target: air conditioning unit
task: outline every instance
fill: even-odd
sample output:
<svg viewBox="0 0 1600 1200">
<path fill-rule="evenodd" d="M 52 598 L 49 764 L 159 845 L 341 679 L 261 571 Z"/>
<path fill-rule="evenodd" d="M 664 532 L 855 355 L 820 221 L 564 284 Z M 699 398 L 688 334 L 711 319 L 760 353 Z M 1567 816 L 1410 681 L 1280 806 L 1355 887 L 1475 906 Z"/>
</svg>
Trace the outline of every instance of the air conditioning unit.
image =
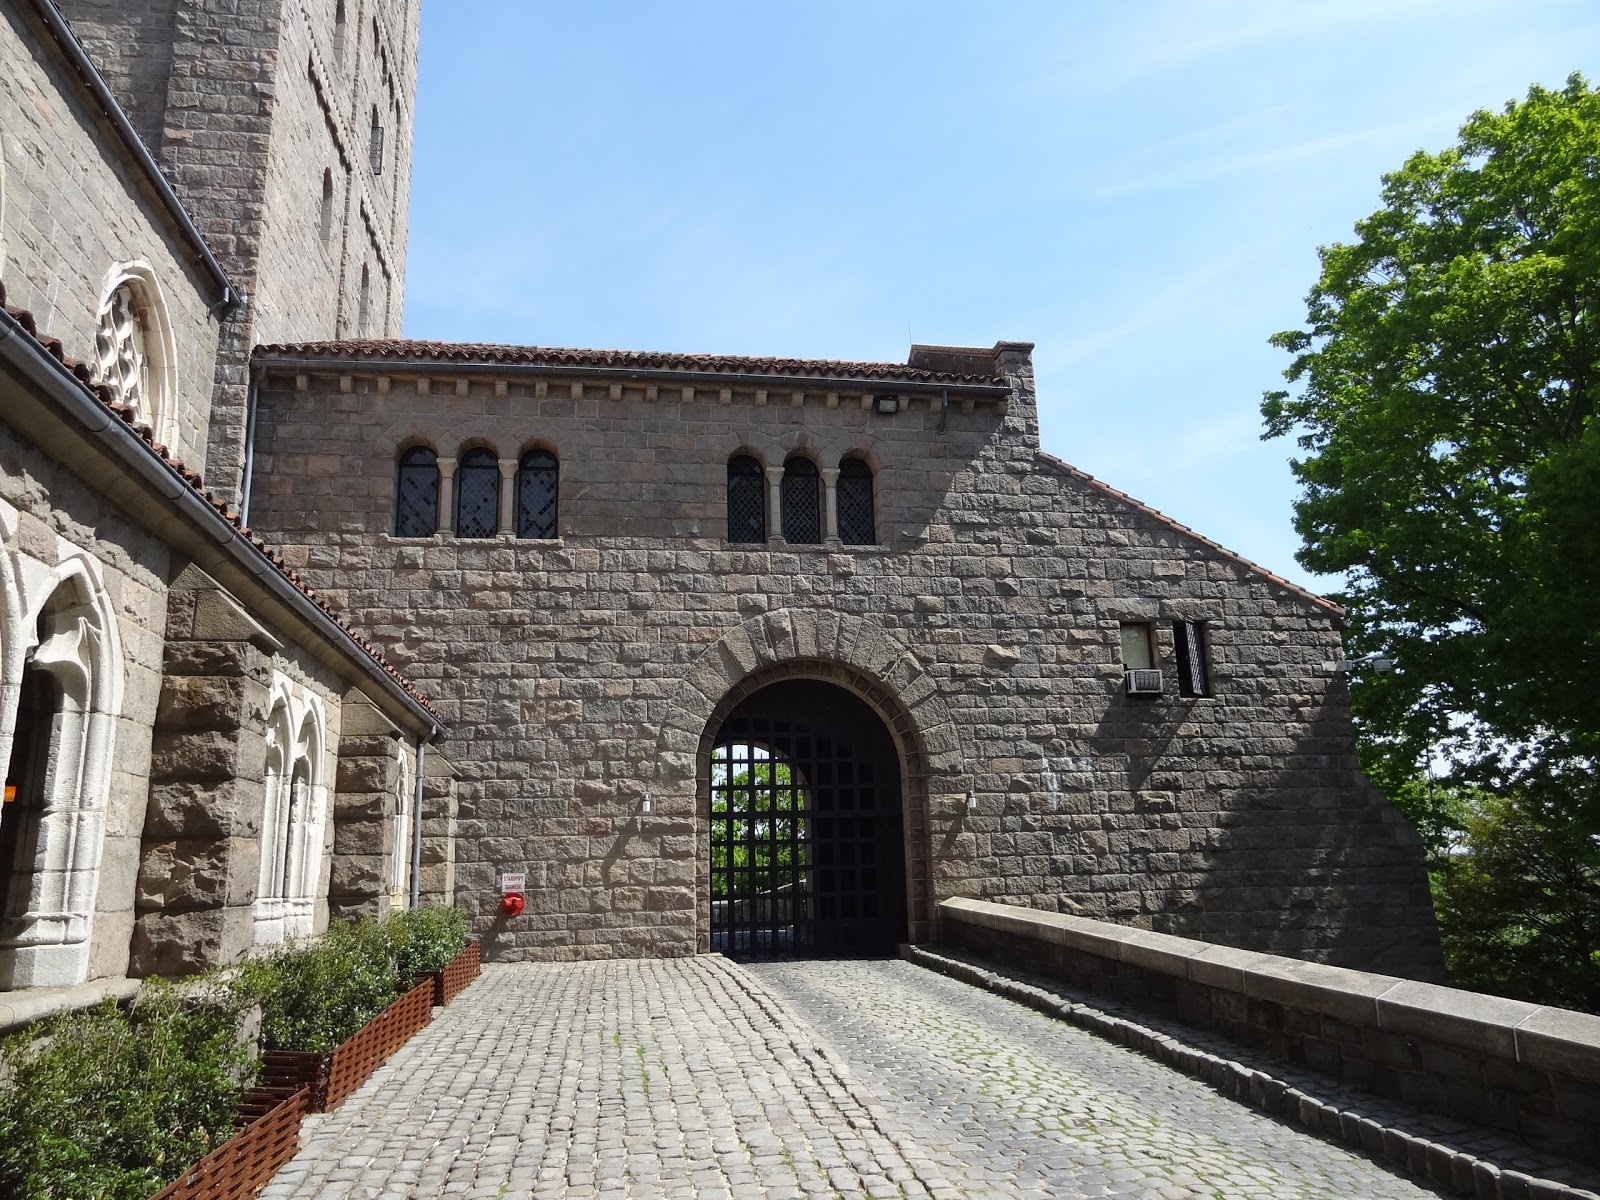
<svg viewBox="0 0 1600 1200">
<path fill-rule="evenodd" d="M 1132 696 L 1157 696 L 1163 693 L 1163 672 L 1158 669 L 1134 669 L 1126 671 L 1125 688 L 1126 694 Z"/>
</svg>

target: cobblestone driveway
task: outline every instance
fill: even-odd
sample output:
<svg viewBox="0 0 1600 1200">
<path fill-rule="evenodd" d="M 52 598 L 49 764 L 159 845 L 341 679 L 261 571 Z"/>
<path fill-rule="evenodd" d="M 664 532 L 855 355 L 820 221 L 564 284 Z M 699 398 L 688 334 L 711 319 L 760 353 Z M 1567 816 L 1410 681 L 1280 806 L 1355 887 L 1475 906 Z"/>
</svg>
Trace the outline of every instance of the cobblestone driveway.
<svg viewBox="0 0 1600 1200">
<path fill-rule="evenodd" d="M 484 976 L 335 1113 L 307 1124 L 302 1151 L 264 1194 L 271 1200 L 456 1196 L 637 1198 L 1018 1196 L 1261 1197 L 1422 1197 L 1431 1195 L 1342 1148 L 1296 1133 L 1153 1061 L 1002 999 L 902 962 L 818 962 L 739 967 L 715 956 L 684 960 L 485 967 Z"/>
</svg>

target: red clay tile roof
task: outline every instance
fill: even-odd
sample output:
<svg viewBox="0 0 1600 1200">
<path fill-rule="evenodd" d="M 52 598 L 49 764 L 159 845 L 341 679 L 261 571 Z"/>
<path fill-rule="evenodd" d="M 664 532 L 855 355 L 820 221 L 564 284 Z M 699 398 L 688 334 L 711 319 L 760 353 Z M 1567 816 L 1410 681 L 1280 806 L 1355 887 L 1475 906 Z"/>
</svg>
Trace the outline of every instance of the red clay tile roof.
<svg viewBox="0 0 1600 1200">
<path fill-rule="evenodd" d="M 327 615 L 409 695 L 428 712 L 437 717 L 437 711 L 425 695 L 393 667 L 378 648 L 355 630 L 288 565 L 281 555 L 241 522 L 239 514 L 205 487 L 202 476 L 173 457 L 166 446 L 155 441 L 150 426 L 134 424 L 134 410 L 113 400 L 109 388 L 94 382 L 88 365 L 66 355 L 60 340 L 40 333 L 31 311 L 7 305 L 4 286 L 0 283 L 0 305 L 68 374 L 130 428 L 156 457 L 160 459 L 181 479 L 239 531 L 240 535 L 260 552 L 289 582 Z"/>
<path fill-rule="evenodd" d="M 394 361 L 456 362 L 475 365 L 536 365 L 554 367 L 593 367 L 645 371 L 673 371 L 855 379 L 997 386 L 1004 386 L 1004 379 L 994 374 L 963 374 L 933 371 L 904 364 L 721 355 L 537 347 L 392 339 L 348 339 L 329 341 L 259 346 L 256 354 L 269 357 L 337 358 Z"/>
</svg>

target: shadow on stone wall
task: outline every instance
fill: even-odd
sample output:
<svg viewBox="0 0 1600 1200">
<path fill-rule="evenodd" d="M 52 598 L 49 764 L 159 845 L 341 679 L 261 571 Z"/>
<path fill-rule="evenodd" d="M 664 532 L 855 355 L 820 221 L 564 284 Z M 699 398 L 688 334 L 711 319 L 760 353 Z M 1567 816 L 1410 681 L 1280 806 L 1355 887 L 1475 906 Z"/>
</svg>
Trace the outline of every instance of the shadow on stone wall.
<svg viewBox="0 0 1600 1200">
<path fill-rule="evenodd" d="M 1096 753 L 1126 756 L 1127 798 L 1112 795 L 1108 824 L 1124 841 L 1124 866 L 1132 874 L 1141 874 L 1141 922 L 1160 932 L 1361 969 L 1442 982 L 1443 967 L 1420 841 L 1411 826 L 1354 764 L 1347 710 L 1338 696 L 1328 693 L 1308 700 L 1295 727 L 1257 747 L 1211 735 L 1193 721 L 1193 700 L 1144 705 L 1117 699 L 1094 732 Z"/>
</svg>

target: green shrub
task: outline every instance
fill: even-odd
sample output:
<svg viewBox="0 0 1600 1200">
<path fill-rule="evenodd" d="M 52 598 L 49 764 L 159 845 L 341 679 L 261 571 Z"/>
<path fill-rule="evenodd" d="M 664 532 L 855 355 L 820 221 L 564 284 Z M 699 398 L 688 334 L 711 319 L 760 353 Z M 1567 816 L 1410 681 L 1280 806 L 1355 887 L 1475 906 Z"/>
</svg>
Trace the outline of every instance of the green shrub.
<svg viewBox="0 0 1600 1200">
<path fill-rule="evenodd" d="M 240 1090 L 254 1082 L 254 1061 L 239 1036 L 240 1007 L 221 987 L 181 993 L 169 985 L 150 980 L 127 1011 L 108 1000 L 90 1009 L 57 1014 L 0 1042 L 0 1197 L 64 1200 L 144 1200 L 234 1133 Z"/>
<path fill-rule="evenodd" d="M 336 1048 L 397 998 L 397 968 L 393 942 L 386 925 L 372 922 L 334 923 L 317 942 L 291 946 L 242 965 L 236 986 L 240 996 L 262 1007 L 262 1048 L 325 1052 Z"/>
<path fill-rule="evenodd" d="M 396 912 L 387 922 L 396 952 L 400 987 L 407 988 L 415 976 L 440 970 L 464 948 L 466 941 L 467 929 L 465 915 L 460 909 L 449 907 L 424 907 Z"/>
</svg>

